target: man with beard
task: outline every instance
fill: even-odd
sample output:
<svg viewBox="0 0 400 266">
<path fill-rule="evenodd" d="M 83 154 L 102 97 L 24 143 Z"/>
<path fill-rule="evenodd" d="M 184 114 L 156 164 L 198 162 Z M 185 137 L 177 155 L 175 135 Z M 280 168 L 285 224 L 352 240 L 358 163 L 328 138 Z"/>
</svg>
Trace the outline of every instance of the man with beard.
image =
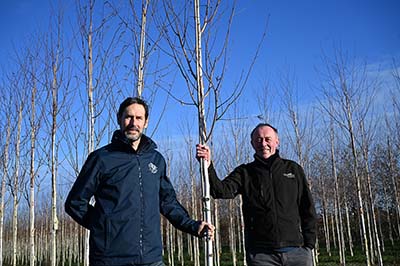
<svg viewBox="0 0 400 266">
<path fill-rule="evenodd" d="M 118 122 L 120 129 L 114 132 L 111 143 L 97 150 L 90 154 L 70 191 L 65 203 L 65 210 L 76 222 L 90 230 L 89 262 L 91 266 L 105 265 L 112 266 L 138 265 L 159 266 L 164 265 L 162 261 L 162 246 L 160 226 L 160 213 L 164 215 L 175 227 L 190 234 L 200 236 L 207 230 L 209 237 L 213 238 L 214 226 L 205 222 L 192 220 L 182 205 L 177 201 L 175 192 L 169 179 L 166 175 L 166 164 L 162 155 L 156 150 L 157 146 L 150 138 L 143 134 L 144 129 L 148 127 L 148 106 L 142 99 L 129 97 L 121 103 L 117 115 Z M 93 207 L 89 202 L 93 196 L 96 201 Z"/>
<path fill-rule="evenodd" d="M 297 266 L 312 266 L 312 253 L 316 240 L 316 215 L 314 205 L 304 172 L 301 166 L 294 162 L 280 157 L 278 148 L 279 140 L 277 129 L 270 125 L 262 123 L 256 126 L 251 133 L 251 144 L 255 152 L 253 162 L 239 166 L 225 178 L 221 181 L 218 177 L 211 161 L 210 148 L 204 145 L 197 145 L 196 156 L 205 160 L 208 167 L 211 191 L 211 195 L 215 198 L 231 199 L 240 193 L 244 199 L 242 207 L 245 227 L 246 260 L 249 266 L 270 266 L 274 265 Z"/>
</svg>

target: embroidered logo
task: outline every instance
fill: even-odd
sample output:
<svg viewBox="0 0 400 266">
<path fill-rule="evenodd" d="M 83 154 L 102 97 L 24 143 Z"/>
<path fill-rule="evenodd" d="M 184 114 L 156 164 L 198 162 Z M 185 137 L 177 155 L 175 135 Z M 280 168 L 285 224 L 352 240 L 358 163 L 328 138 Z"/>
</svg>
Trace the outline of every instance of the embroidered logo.
<svg viewBox="0 0 400 266">
<path fill-rule="evenodd" d="M 151 162 L 148 164 L 149 171 L 154 174 L 156 174 L 158 170 L 158 167 L 154 164 Z"/>
<path fill-rule="evenodd" d="M 287 178 L 293 179 L 294 177 L 295 179 L 295 175 L 292 173 L 284 173 L 283 175 Z"/>
</svg>

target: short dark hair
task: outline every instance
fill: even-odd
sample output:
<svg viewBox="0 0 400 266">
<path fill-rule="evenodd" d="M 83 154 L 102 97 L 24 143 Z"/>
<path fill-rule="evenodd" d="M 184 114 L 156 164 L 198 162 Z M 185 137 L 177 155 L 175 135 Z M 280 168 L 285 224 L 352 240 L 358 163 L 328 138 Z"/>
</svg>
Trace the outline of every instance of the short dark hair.
<svg viewBox="0 0 400 266">
<path fill-rule="evenodd" d="M 259 123 L 252 131 L 250 135 L 251 139 L 253 139 L 253 136 L 256 131 L 258 128 L 266 126 L 272 128 L 275 133 L 278 134 L 278 132 L 277 128 L 276 128 L 270 124 L 268 123 Z"/>
<path fill-rule="evenodd" d="M 147 120 L 149 115 L 148 112 L 149 112 L 149 108 L 146 102 L 142 99 L 138 97 L 128 97 L 120 104 L 117 116 L 118 121 L 122 116 L 124 112 L 127 107 L 133 104 L 138 104 L 143 106 L 145 110 L 145 119 Z"/>
</svg>

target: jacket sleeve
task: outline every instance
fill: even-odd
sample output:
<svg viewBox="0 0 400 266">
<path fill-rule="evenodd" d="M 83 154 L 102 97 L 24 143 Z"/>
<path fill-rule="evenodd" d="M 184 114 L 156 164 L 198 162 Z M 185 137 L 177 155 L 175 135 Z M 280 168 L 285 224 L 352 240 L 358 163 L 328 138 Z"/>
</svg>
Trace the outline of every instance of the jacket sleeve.
<svg viewBox="0 0 400 266">
<path fill-rule="evenodd" d="M 95 157 L 92 153 L 86 161 L 80 172 L 69 193 L 65 202 L 65 210 L 74 220 L 85 228 L 90 229 L 91 222 L 94 218 L 94 207 L 90 204 L 90 200 L 94 194 L 96 190 L 98 181 L 99 171 L 98 161 L 96 161 Z"/>
<path fill-rule="evenodd" d="M 307 180 L 304 173 L 304 170 L 299 166 L 300 177 L 301 177 L 302 190 L 300 194 L 300 199 L 299 210 L 301 221 L 301 225 L 304 243 L 304 246 L 311 248 L 315 248 L 316 238 L 316 225 L 317 217 L 314 204 Z"/>
<path fill-rule="evenodd" d="M 178 202 L 175 191 L 168 177 L 164 175 L 160 181 L 160 190 L 159 194 L 160 198 L 160 211 L 162 215 L 166 217 L 173 226 L 182 231 L 196 236 L 198 235 L 198 230 L 201 223 L 202 222 L 191 219 L 188 213 L 184 207 Z"/>
<path fill-rule="evenodd" d="M 231 173 L 221 181 L 218 177 L 214 167 L 212 163 L 211 163 L 208 169 L 209 173 L 210 188 L 210 192 L 213 198 L 228 199 L 233 199 L 237 195 L 241 193 L 242 181 L 242 170 L 241 166 L 238 167 Z"/>
</svg>

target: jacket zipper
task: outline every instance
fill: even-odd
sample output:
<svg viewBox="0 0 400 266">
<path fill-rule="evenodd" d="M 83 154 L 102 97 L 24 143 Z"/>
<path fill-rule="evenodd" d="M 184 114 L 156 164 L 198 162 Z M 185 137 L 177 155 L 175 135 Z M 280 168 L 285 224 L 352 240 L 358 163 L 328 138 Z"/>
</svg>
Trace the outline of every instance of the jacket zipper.
<svg viewBox="0 0 400 266">
<path fill-rule="evenodd" d="M 140 197 L 140 207 L 141 205 L 140 213 L 141 211 L 140 220 L 140 226 L 139 241 L 140 255 L 143 259 L 143 252 L 144 254 L 143 245 L 143 237 L 144 217 L 144 202 L 143 183 L 141 169 L 139 157 L 137 156 L 136 156 L 138 163 L 138 170 Z"/>
<path fill-rule="evenodd" d="M 280 236 L 278 230 L 278 218 L 276 205 L 275 192 L 275 185 L 273 181 L 272 170 L 271 168 L 269 172 L 269 173 L 272 189 L 272 201 L 273 207 L 274 225 L 273 223 L 274 227 L 275 234 L 278 240 L 277 242 L 280 243 Z"/>
</svg>

